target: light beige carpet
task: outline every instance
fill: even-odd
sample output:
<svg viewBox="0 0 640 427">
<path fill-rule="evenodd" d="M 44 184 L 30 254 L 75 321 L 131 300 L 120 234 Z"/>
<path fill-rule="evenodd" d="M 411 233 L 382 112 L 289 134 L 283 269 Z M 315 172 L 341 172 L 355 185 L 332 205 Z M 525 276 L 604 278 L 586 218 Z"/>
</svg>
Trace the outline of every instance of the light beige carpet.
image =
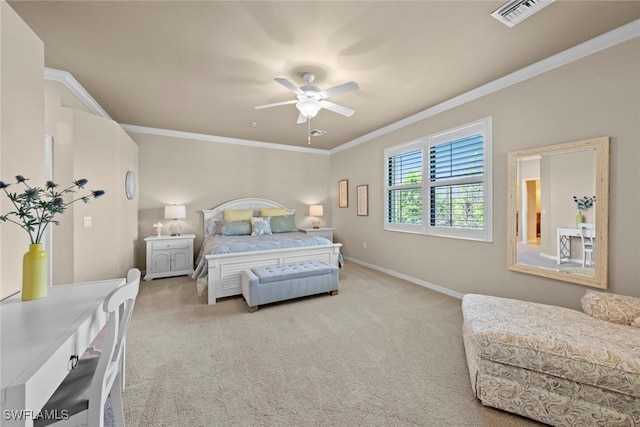
<svg viewBox="0 0 640 427">
<path fill-rule="evenodd" d="M 539 424 L 520 417 L 482 406 L 475 398 L 471 390 L 461 335 L 461 301 L 348 262 L 340 274 L 340 293 L 336 296 L 323 295 L 265 306 L 250 314 L 242 297 L 226 298 L 212 307 L 196 296 L 194 280 L 183 277 L 142 282 L 127 340 L 127 386 L 124 397 L 127 426 L 347 426 L 534 426 Z"/>
</svg>

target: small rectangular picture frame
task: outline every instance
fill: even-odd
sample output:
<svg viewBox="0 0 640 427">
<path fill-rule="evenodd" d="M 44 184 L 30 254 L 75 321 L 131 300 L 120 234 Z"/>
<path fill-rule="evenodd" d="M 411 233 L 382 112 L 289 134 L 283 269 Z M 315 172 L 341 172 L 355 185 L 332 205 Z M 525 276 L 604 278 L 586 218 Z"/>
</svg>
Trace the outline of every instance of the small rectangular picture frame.
<svg viewBox="0 0 640 427">
<path fill-rule="evenodd" d="M 368 216 L 368 185 L 358 185 L 357 188 L 357 216 Z"/>
<path fill-rule="evenodd" d="M 341 208 L 347 208 L 348 206 L 348 179 L 344 179 L 339 181 L 338 186 L 338 207 Z"/>
</svg>

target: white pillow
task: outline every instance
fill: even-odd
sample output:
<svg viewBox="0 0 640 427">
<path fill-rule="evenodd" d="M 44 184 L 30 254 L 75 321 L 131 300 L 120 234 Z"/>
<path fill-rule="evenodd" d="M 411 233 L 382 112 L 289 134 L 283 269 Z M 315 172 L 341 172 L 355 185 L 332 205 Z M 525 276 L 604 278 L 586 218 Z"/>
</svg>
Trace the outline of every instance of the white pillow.
<svg viewBox="0 0 640 427">
<path fill-rule="evenodd" d="M 252 231 L 251 234 L 252 236 L 263 235 L 271 235 L 272 233 L 270 225 L 270 217 L 251 217 L 251 227 Z"/>
</svg>

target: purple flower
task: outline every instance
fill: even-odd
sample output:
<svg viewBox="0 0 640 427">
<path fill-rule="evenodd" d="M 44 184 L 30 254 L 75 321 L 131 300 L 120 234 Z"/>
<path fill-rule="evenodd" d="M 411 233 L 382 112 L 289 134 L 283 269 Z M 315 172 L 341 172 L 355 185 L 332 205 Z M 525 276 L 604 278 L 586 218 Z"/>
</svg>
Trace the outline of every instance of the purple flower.
<svg viewBox="0 0 640 427">
<path fill-rule="evenodd" d="M 42 186 L 36 186 L 32 187 L 25 182 L 29 179 L 21 175 L 15 175 L 16 182 L 24 185 L 22 192 L 10 192 L 5 189 L 11 185 L 0 180 L 0 187 L 10 200 L 14 210 L 0 215 L 0 222 L 13 222 L 28 232 L 32 244 L 40 242 L 49 223 L 58 224 L 54 217 L 64 212 L 67 206 L 81 200 L 86 204 L 93 198 L 100 197 L 106 193 L 102 190 L 92 190 L 90 193 L 66 202 L 62 197 L 67 193 L 75 193 L 74 188 L 82 189 L 88 183 L 88 179 L 80 179 L 72 181 L 73 185 L 59 192 L 54 190 L 59 186 L 50 179 Z"/>
<path fill-rule="evenodd" d="M 38 188 L 29 188 L 24 192 L 25 196 L 29 199 L 37 199 L 39 198 L 39 194 L 40 192 Z"/>
<path fill-rule="evenodd" d="M 80 179 L 73 182 L 78 188 L 84 188 L 84 187 L 88 182 L 88 180 L 83 178 L 84 179 Z"/>
</svg>

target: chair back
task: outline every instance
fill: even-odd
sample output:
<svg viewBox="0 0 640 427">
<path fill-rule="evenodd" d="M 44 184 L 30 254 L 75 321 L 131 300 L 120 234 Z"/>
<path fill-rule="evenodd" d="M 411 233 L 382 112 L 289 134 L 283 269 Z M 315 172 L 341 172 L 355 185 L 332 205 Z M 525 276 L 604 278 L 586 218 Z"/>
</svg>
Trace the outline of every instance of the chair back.
<svg viewBox="0 0 640 427">
<path fill-rule="evenodd" d="M 139 288 L 141 274 L 138 269 L 130 269 L 127 275 L 126 283 L 112 291 L 104 301 L 103 308 L 108 317 L 102 351 L 90 388 L 90 401 L 99 402 L 102 407 L 114 383 L 119 376 L 124 349 L 124 343 Z M 90 404 L 89 412 L 93 412 Z"/>
<path fill-rule="evenodd" d="M 579 225 L 580 235 L 583 247 L 583 248 L 593 248 L 595 237 L 595 224 L 589 223 L 580 223 Z"/>
</svg>

